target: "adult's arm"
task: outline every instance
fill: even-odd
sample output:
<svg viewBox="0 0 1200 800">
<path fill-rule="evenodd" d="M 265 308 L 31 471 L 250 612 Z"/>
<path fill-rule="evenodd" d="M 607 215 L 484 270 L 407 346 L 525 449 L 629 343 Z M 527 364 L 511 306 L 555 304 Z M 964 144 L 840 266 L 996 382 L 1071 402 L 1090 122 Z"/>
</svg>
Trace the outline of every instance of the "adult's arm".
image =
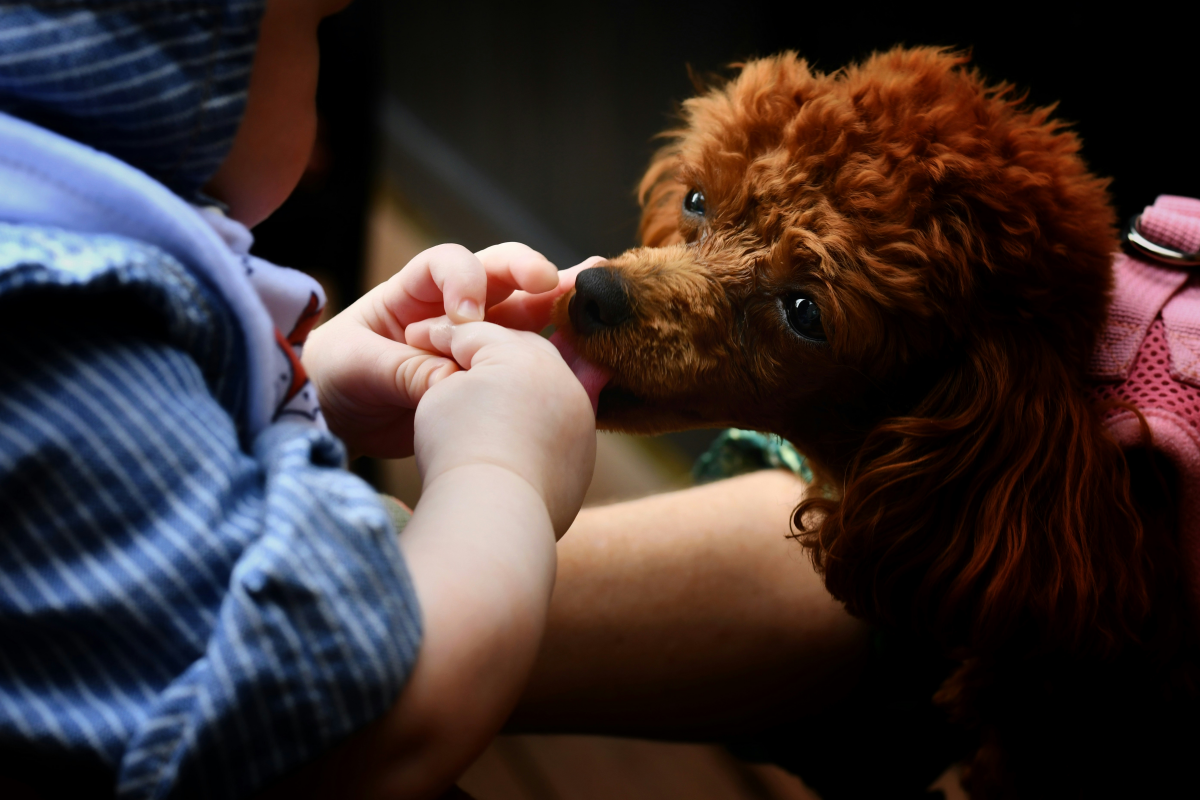
<svg viewBox="0 0 1200 800">
<path fill-rule="evenodd" d="M 586 732 L 670 738 L 723 739 L 820 711 L 849 691 L 866 658 L 867 630 L 828 596 L 801 547 L 787 537 L 790 513 L 804 486 L 788 473 L 770 471 L 637 501 L 583 511 L 558 546 L 558 572 L 546 630 L 529 683 L 507 728 L 511 732 Z M 398 768 L 401 745 L 422 728 L 418 684 L 424 679 L 420 660 L 409 685 L 391 711 L 312 764 L 279 782 L 263 798 L 346 796 L 408 796 L 413 771 Z"/>
<path fill-rule="evenodd" d="M 509 724 L 509 731 L 572 731 L 672 738 L 725 738 L 820 711 L 849 691 L 867 658 L 868 629 L 829 596 L 803 548 L 788 536 L 790 513 L 804 492 L 804 484 L 784 471 L 764 471 L 700 487 L 582 512 L 559 545 L 558 575 L 542 645 L 530 682 Z"/>
</svg>

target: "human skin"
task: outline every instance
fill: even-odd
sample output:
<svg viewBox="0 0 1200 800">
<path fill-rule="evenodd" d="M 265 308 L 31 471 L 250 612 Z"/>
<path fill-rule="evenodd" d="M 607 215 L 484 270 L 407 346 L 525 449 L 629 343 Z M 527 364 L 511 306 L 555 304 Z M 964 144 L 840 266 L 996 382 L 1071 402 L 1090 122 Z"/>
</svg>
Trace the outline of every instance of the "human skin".
<svg viewBox="0 0 1200 800">
<path fill-rule="evenodd" d="M 556 288 L 559 275 L 546 260 L 524 246 L 509 244 L 475 254 L 452 245 L 422 253 L 389 280 L 314 333 L 306 347 L 305 362 L 326 406 L 332 410 L 331 427 L 358 450 L 390 455 L 415 454 L 423 481 L 422 498 L 399 540 L 425 620 L 419 659 L 394 706 L 384 717 L 352 737 L 354 745 L 336 749 L 281 784 L 288 796 L 427 797 L 446 787 L 499 730 L 517 700 L 537 652 L 555 574 L 555 539 L 567 530 L 581 503 L 594 460 L 594 419 L 589 398 L 552 345 L 536 334 L 481 321 L 452 322 L 448 314 L 480 316 L 488 299 L 499 301 L 515 287 Z M 420 321 L 424 348 L 408 345 L 405 328 Z M 439 324 L 427 324 L 431 315 L 443 311 Z"/>
<path fill-rule="evenodd" d="M 721 741 L 737 734 L 784 724 L 803 725 L 805 718 L 850 693 L 868 655 L 868 629 L 828 595 L 798 544 L 786 537 L 788 512 L 805 487 L 793 476 L 777 471 L 765 471 L 696 488 L 581 512 L 558 546 L 558 572 L 540 649 L 507 731 L 599 733 L 650 738 Z M 370 783 L 389 774 L 387 765 L 409 708 L 400 702 L 386 717 L 364 728 L 314 763 L 283 780 L 267 798 L 413 796 L 381 790 L 398 784 Z M 441 710 L 469 716 L 477 710 L 457 705 Z"/>
<path fill-rule="evenodd" d="M 399 391 L 415 390 L 412 445 L 423 479 L 423 495 L 399 540 L 422 610 L 424 637 L 415 667 L 395 704 L 384 716 L 272 788 L 267 797 L 422 798 L 444 790 L 498 731 L 515 704 L 537 653 L 555 575 L 555 539 L 565 532 L 581 504 L 594 460 L 594 420 L 588 397 L 552 345 L 537 335 L 480 321 L 436 326 L 429 332 L 430 346 L 451 357 L 461 370 L 416 370 L 416 382 L 383 380 Z M 429 286 L 444 261 L 419 257 L 404 269 L 424 274 L 414 285 Z M 335 355 L 349 337 L 330 337 L 325 343 Z M 463 274 L 450 266 L 443 275 L 447 287 Z M 428 360 L 428 354 L 409 348 L 408 360 Z M 404 316 L 392 320 L 394 330 L 403 331 Z M 473 271 L 482 275 L 485 267 L 476 260 Z M 388 349 L 368 339 L 367 348 Z M 431 384 L 418 376 L 438 376 Z"/>
<path fill-rule="evenodd" d="M 607 733 L 637 737 L 722 740 L 741 732 L 802 720 L 841 698 L 851 688 L 866 660 L 868 629 L 830 597 L 805 550 L 788 536 L 790 515 L 806 486 L 787 472 L 768 470 L 695 488 L 583 511 L 558 546 L 558 575 L 541 650 L 522 698 L 508 726 L 509 731 Z"/>
<path fill-rule="evenodd" d="M 489 321 L 503 319 L 508 308 L 527 313 L 534 306 L 547 309 L 574 274 L 568 271 L 565 283 L 552 263 L 526 246 L 508 242 L 473 254 L 458 245 L 440 245 L 421 253 L 410 265 L 360 298 L 351 307 L 313 332 L 305 348 L 304 364 L 321 392 L 323 415 L 355 456 L 362 455 L 399 459 L 413 454 L 412 435 L 414 408 L 428 387 L 459 370 L 457 361 L 436 349 L 429 339 L 432 324 L 444 326 L 482 320 L 484 304 L 490 304 Z M 502 302 L 515 292 L 512 302 Z"/>
</svg>

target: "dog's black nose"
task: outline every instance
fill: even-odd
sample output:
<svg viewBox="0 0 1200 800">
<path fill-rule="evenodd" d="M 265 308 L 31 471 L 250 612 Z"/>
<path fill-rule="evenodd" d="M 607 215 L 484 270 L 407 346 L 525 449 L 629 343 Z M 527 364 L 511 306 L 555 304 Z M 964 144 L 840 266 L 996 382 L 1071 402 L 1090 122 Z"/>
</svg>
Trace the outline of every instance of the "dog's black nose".
<svg viewBox="0 0 1200 800">
<path fill-rule="evenodd" d="M 632 317 L 629 294 L 625 281 L 616 270 L 604 267 L 595 267 L 581 271 L 576 279 L 575 294 L 569 305 L 569 317 L 577 333 L 587 335 L 602 330 L 615 327 Z"/>
</svg>

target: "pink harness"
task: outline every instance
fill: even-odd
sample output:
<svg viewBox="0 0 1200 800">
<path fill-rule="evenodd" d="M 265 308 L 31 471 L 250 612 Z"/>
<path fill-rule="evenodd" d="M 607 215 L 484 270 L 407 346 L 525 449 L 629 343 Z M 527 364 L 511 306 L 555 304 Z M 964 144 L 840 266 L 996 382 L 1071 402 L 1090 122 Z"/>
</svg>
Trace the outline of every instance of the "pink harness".
<svg viewBox="0 0 1200 800">
<path fill-rule="evenodd" d="M 1186 258 L 1175 258 L 1176 263 L 1163 263 L 1173 254 L 1195 254 L 1200 248 L 1200 200 L 1163 195 L 1131 225 L 1130 244 L 1147 255 L 1146 259 L 1120 253 L 1114 257 L 1114 289 L 1108 319 L 1086 373 L 1095 383 L 1092 394 L 1095 401 L 1124 400 L 1139 408 L 1150 426 L 1153 447 L 1168 457 L 1178 470 L 1183 491 L 1180 500 L 1180 547 L 1194 612 L 1200 620 L 1200 268 L 1193 273 L 1180 264 Z M 1104 416 L 1105 429 L 1125 448 L 1145 444 L 1135 414 L 1118 408 Z"/>
</svg>

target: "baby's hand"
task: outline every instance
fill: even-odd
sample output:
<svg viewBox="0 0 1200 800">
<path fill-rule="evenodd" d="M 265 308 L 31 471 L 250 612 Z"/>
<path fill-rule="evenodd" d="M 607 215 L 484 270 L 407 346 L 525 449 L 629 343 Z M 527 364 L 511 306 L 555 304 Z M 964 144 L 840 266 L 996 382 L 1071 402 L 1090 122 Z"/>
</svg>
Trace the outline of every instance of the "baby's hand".
<svg viewBox="0 0 1200 800">
<path fill-rule="evenodd" d="M 486 311 L 504 324 L 528 330 L 546 326 L 552 301 L 570 286 L 561 286 L 555 266 L 524 244 L 501 244 L 473 254 L 458 245 L 441 245 L 422 252 L 399 272 L 313 332 L 305 347 L 303 363 L 319 392 L 322 409 L 331 429 L 345 441 L 352 454 L 396 458 L 413 454 L 413 414 L 419 400 L 431 386 L 460 369 L 453 359 L 409 344 L 404 332 L 411 323 L 442 315 L 457 323 L 482 320 Z"/>
<path fill-rule="evenodd" d="M 562 536 L 577 512 L 592 475 L 595 451 L 594 414 L 587 394 L 552 344 L 536 334 L 507 329 L 491 323 L 435 324 L 428 335 L 433 346 L 454 358 L 465 369 L 442 380 L 430 388 L 416 411 L 415 451 L 425 487 L 458 468 L 482 466 L 505 468 L 534 487 L 547 507 L 556 536 Z"/>
</svg>

